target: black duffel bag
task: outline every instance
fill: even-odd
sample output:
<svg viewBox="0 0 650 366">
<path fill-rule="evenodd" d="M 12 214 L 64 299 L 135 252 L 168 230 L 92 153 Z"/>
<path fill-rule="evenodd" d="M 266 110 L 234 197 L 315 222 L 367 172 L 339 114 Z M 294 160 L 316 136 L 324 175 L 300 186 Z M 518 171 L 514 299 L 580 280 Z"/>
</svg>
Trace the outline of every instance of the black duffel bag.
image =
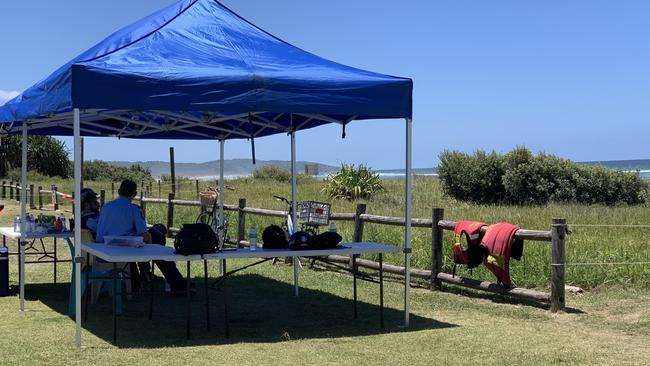
<svg viewBox="0 0 650 366">
<path fill-rule="evenodd" d="M 175 254 L 188 255 L 207 254 L 216 252 L 218 242 L 216 234 L 209 225 L 202 223 L 197 223 L 195 224 L 184 224 L 180 231 L 176 235 L 174 242 Z"/>
</svg>

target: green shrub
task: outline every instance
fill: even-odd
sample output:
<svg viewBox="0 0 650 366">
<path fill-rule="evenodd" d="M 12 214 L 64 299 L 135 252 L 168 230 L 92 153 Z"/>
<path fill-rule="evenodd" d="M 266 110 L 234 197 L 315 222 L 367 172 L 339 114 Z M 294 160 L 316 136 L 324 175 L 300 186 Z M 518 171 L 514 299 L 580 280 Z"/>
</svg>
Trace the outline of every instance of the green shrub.
<svg viewBox="0 0 650 366">
<path fill-rule="evenodd" d="M 340 172 L 328 175 L 323 190 L 331 198 L 341 198 L 349 200 L 353 200 L 361 198 L 368 199 L 377 193 L 385 190 L 382 181 L 379 176 L 379 174 L 362 164 L 357 167 L 353 164 L 342 164 Z"/>
<path fill-rule="evenodd" d="M 291 184 L 291 171 L 275 166 L 267 166 L 255 170 L 253 173 L 253 179 L 262 180 L 267 180 Z M 311 182 L 316 179 L 312 177 L 301 173 L 297 173 L 296 178 L 297 184 L 301 184 Z"/>
<path fill-rule="evenodd" d="M 58 176 L 62 178 L 70 177 L 72 173 L 72 168 L 68 157 L 69 153 L 64 142 L 49 136 L 30 136 L 28 139 L 27 164 L 29 169 L 47 176 Z M 20 169 L 22 161 L 22 141 L 20 136 L 3 136 L 0 148 L 0 176 L 7 176 L 12 169 Z"/>
<path fill-rule="evenodd" d="M 472 155 L 453 151 L 444 151 L 440 157 L 441 162 L 439 173 L 443 188 L 449 195 L 459 200 L 480 203 L 543 204 L 551 202 L 576 202 L 590 204 L 636 204 L 648 202 L 648 182 L 637 174 L 609 169 L 604 167 L 579 165 L 569 160 L 542 153 L 535 156 L 527 148 L 518 147 L 512 152 L 502 155 L 477 151 Z"/>
<path fill-rule="evenodd" d="M 506 195 L 506 192 L 502 182 L 502 177 L 505 171 L 503 158 L 494 152 L 488 154 L 482 151 L 476 151 L 473 157 L 464 153 L 455 151 L 444 151 L 440 156 L 441 163 L 438 169 L 438 173 L 443 185 L 443 189 L 451 196 L 460 200 L 478 203 L 494 203 L 503 201 Z"/>
<path fill-rule="evenodd" d="M 286 183 L 291 183 L 291 172 L 285 169 L 275 166 L 267 166 L 256 169 L 253 173 L 253 178 L 260 180 L 269 180 Z"/>
<path fill-rule="evenodd" d="M 153 179 L 149 170 L 137 164 L 126 167 L 109 164 L 108 162 L 100 160 L 84 161 L 83 172 L 84 180 L 93 181 L 120 181 L 126 179 L 134 180 L 137 183 L 144 181 L 148 181 Z"/>
</svg>

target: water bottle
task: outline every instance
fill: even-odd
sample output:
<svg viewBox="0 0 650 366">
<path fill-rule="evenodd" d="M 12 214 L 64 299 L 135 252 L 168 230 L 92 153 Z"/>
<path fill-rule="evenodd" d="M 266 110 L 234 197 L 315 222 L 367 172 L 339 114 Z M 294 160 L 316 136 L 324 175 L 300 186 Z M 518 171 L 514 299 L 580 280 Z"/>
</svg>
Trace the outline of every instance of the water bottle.
<svg viewBox="0 0 650 366">
<path fill-rule="evenodd" d="M 17 215 L 14 219 L 14 232 L 19 232 L 20 230 L 20 217 L 18 216 Z"/>
<path fill-rule="evenodd" d="M 256 231 L 254 227 L 251 227 L 249 234 L 249 247 L 250 251 L 256 251 L 257 247 L 257 235 Z"/>
<path fill-rule="evenodd" d="M 29 234 L 31 231 L 31 224 L 30 217 L 28 216 L 26 216 L 24 226 L 25 234 Z"/>
<path fill-rule="evenodd" d="M 62 231 L 66 231 L 67 229 L 65 216 L 61 215 L 60 217 L 62 225 L 61 224 L 62 228 Z"/>
<path fill-rule="evenodd" d="M 29 231 L 33 233 L 34 232 L 36 231 L 36 221 L 32 213 L 31 215 L 30 213 L 29 218 Z"/>
<path fill-rule="evenodd" d="M 331 222 L 329 228 L 329 232 L 336 233 L 337 233 L 337 228 L 335 222 Z"/>
</svg>

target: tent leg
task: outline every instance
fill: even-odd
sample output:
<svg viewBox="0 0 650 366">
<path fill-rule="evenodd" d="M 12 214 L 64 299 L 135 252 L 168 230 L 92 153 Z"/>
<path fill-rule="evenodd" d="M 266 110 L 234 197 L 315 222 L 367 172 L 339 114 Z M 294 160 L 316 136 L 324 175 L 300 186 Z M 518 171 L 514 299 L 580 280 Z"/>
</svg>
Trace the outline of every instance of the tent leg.
<svg viewBox="0 0 650 366">
<path fill-rule="evenodd" d="M 410 317 L 410 284 L 411 252 L 411 195 L 412 177 L 411 173 L 412 165 L 412 118 L 406 118 L 406 154 L 405 183 L 405 192 L 406 196 L 405 207 L 405 246 L 404 250 L 405 256 L 405 277 L 404 300 L 404 327 L 409 327 Z"/>
<path fill-rule="evenodd" d="M 20 280 L 19 286 L 20 296 L 20 311 L 24 313 L 25 307 L 24 301 L 25 289 L 25 246 L 27 238 L 26 237 L 26 215 L 27 217 L 26 207 L 27 193 L 26 195 L 27 183 L 27 165 L 28 133 L 28 127 L 27 122 L 24 121 L 22 125 L 22 134 L 21 177 L 21 223 L 20 228 L 21 236 L 19 244 L 20 260 L 19 258 L 20 264 L 19 272 Z"/>
<path fill-rule="evenodd" d="M 75 225 L 74 236 L 74 252 L 75 282 L 75 310 L 76 330 L 75 335 L 76 345 L 79 349 L 81 346 L 81 322 L 82 318 L 81 303 L 81 264 L 80 260 L 82 259 L 80 247 L 81 243 L 81 225 Z M 78 198 L 81 189 L 81 148 L 80 125 L 80 111 L 76 107 L 73 112 L 74 150 L 74 192 Z M 81 218 L 81 204 L 74 204 L 74 218 Z M 112 296 L 117 297 L 116 292 Z"/>
<path fill-rule="evenodd" d="M 291 199 L 292 217 L 291 217 L 294 227 L 294 232 L 297 224 L 297 198 L 296 175 L 296 155 L 295 136 L 295 132 L 293 129 L 290 134 L 291 140 L 291 185 L 292 183 Z M 299 263 L 299 257 L 293 257 L 294 283 L 294 293 L 296 297 L 299 296 Z M 293 128 L 293 113 L 291 116 L 291 124 Z"/>
<path fill-rule="evenodd" d="M 220 165 L 219 172 L 220 176 L 219 181 L 219 226 L 224 225 L 224 198 L 225 192 L 224 173 L 225 155 L 225 139 L 220 139 Z M 220 269 L 220 273 L 225 276 L 225 265 L 224 260 L 219 261 Z"/>
</svg>

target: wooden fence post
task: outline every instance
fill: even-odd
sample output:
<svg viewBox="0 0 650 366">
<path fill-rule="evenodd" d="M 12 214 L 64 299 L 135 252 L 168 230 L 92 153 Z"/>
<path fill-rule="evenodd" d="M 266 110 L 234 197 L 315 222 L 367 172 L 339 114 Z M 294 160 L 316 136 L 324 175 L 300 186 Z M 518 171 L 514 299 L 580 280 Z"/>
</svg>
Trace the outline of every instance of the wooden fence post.
<svg viewBox="0 0 650 366">
<path fill-rule="evenodd" d="M 363 233 L 364 223 L 362 219 L 361 220 L 361 215 L 366 213 L 366 204 L 361 203 L 356 205 L 356 209 L 354 221 L 354 225 L 353 242 L 361 242 L 363 239 Z"/>
<path fill-rule="evenodd" d="M 146 203 L 144 200 L 145 196 L 145 192 L 143 189 L 140 194 L 140 206 L 142 213 L 142 214 L 146 222 Z"/>
<path fill-rule="evenodd" d="M 553 218 L 551 228 L 552 244 L 551 275 L 552 273 L 551 286 L 551 312 L 557 312 L 565 308 L 565 265 L 566 261 L 565 254 L 565 241 L 567 230 L 566 219 Z"/>
<path fill-rule="evenodd" d="M 52 204 L 55 211 L 59 209 L 59 205 L 58 200 L 59 202 L 58 194 L 57 190 L 58 192 L 57 186 L 54 185 L 53 184 L 51 189 L 52 191 L 52 200 L 53 200 Z"/>
<path fill-rule="evenodd" d="M 6 197 L 6 181 L 2 181 L 2 196 L 1 196 L 4 200 Z"/>
<path fill-rule="evenodd" d="M 432 212 L 432 268 L 430 286 L 430 290 L 441 290 L 442 288 L 441 281 L 436 277 L 442 271 L 443 259 L 443 229 L 438 226 L 438 222 L 444 218 L 444 209 L 440 208 L 434 208 Z"/>
<path fill-rule="evenodd" d="M 100 190 L 100 207 L 102 207 L 104 205 L 105 201 L 105 190 Z"/>
<path fill-rule="evenodd" d="M 169 151 L 170 157 L 170 167 L 171 187 L 172 193 L 176 193 L 177 192 L 175 170 L 174 151 L 174 147 L 170 147 Z"/>
<path fill-rule="evenodd" d="M 112 180 L 111 185 L 111 198 L 115 198 L 115 184 Z"/>
<path fill-rule="evenodd" d="M 198 200 L 199 198 L 200 191 L 199 186 L 199 180 L 197 179 L 195 180 L 196 190 L 196 196 Z"/>
<path fill-rule="evenodd" d="M 43 209 L 43 205 L 42 190 L 42 186 L 38 186 L 38 209 L 41 210 Z"/>
<path fill-rule="evenodd" d="M 17 202 L 20 202 L 21 200 L 21 196 L 22 194 L 21 189 L 22 191 L 22 186 L 19 181 L 16 182 L 15 193 L 15 198 Z"/>
<path fill-rule="evenodd" d="M 168 237 L 172 237 L 173 236 L 171 230 L 173 226 L 174 216 L 174 206 L 173 201 L 175 197 L 175 196 L 174 192 L 170 192 L 168 196 L 168 204 L 167 217 L 167 221 Z"/>
<path fill-rule="evenodd" d="M 162 198 L 161 185 L 161 181 L 159 178 L 157 182 L 158 184 L 158 198 Z"/>
<path fill-rule="evenodd" d="M 238 248 L 242 246 L 241 242 L 245 239 L 245 232 L 246 228 L 244 207 L 246 207 L 246 198 L 240 198 L 238 208 L 238 225 L 237 244 Z"/>
<path fill-rule="evenodd" d="M 9 183 L 9 199 L 14 199 L 14 183 L 15 182 L 11 181 Z"/>
<path fill-rule="evenodd" d="M 35 209 L 34 200 L 34 185 L 32 184 L 30 184 L 29 189 L 29 203 L 30 209 Z"/>
<path fill-rule="evenodd" d="M 356 209 L 354 223 L 353 242 L 361 242 L 363 239 L 363 234 L 364 222 L 360 216 L 366 212 L 366 204 L 361 203 L 356 205 Z M 354 255 L 350 255 L 349 267 L 351 271 L 354 271 L 356 263 L 355 264 L 356 256 Z"/>
</svg>

